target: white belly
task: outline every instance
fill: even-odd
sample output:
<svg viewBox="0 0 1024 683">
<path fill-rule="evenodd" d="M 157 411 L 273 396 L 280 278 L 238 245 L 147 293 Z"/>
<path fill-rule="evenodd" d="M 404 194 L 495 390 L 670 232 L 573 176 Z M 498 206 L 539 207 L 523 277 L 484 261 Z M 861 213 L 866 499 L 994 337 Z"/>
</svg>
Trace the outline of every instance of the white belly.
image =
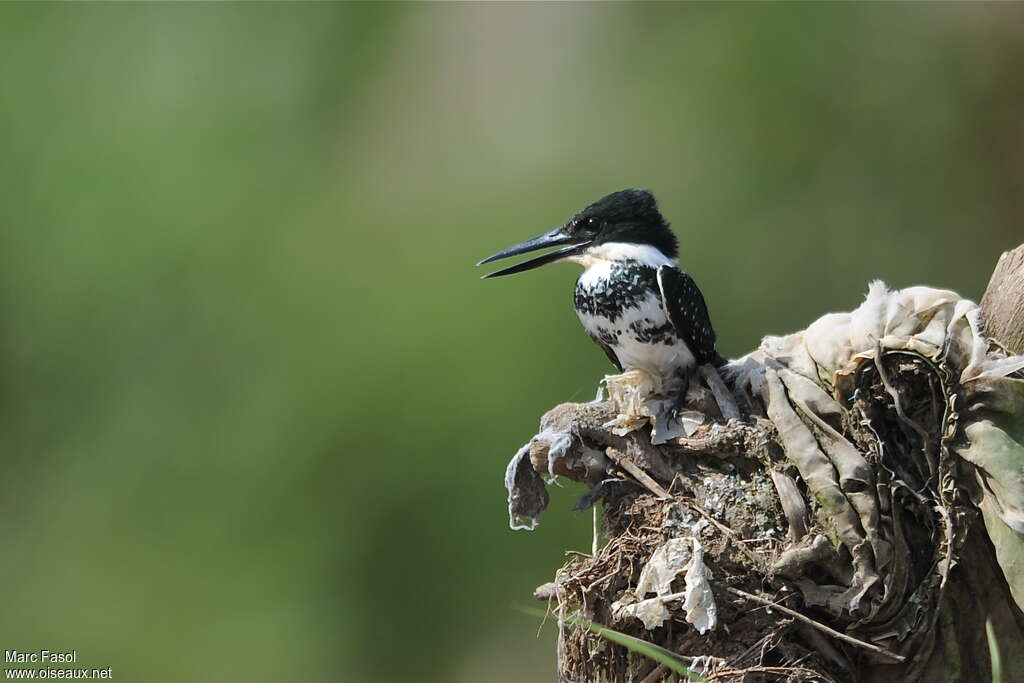
<svg viewBox="0 0 1024 683">
<path fill-rule="evenodd" d="M 624 370 L 641 369 L 658 376 L 671 385 L 695 365 L 695 360 L 686 343 L 679 338 L 666 317 L 660 298 L 653 292 L 649 292 L 646 296 L 636 301 L 635 305 L 623 309 L 621 314 L 613 321 L 601 316 L 578 312 L 581 322 L 590 334 L 608 344 L 617 357 Z"/>
</svg>

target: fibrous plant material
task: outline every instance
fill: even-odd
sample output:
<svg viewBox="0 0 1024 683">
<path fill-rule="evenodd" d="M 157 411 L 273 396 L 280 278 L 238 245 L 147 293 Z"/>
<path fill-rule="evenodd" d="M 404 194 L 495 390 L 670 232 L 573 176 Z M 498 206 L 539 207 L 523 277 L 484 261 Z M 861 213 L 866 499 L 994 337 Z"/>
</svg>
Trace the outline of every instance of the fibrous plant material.
<svg viewBox="0 0 1024 683">
<path fill-rule="evenodd" d="M 559 405 L 543 417 L 540 433 L 518 452 L 509 468 L 510 513 L 519 525 L 533 526 L 547 503 L 544 481 L 566 476 L 590 487 L 579 506 L 602 503 L 606 542 L 591 555 L 574 554 L 543 592 L 559 617 L 559 678 L 574 682 L 664 680 L 670 674 L 645 657 L 575 625 L 580 617 L 650 642 L 681 657 L 710 680 L 990 681 L 986 621 L 991 621 L 1003 653 L 1003 680 L 1024 676 L 1024 436 L 1024 357 L 1012 355 L 982 335 L 979 307 L 951 292 L 918 287 L 894 292 L 874 282 L 863 305 L 851 313 L 827 315 L 799 334 L 765 339 L 759 349 L 692 384 L 684 435 L 653 446 L 650 433 L 659 412 L 644 405 L 665 397 L 645 394 L 638 378 L 610 378 L 611 400 Z"/>
</svg>

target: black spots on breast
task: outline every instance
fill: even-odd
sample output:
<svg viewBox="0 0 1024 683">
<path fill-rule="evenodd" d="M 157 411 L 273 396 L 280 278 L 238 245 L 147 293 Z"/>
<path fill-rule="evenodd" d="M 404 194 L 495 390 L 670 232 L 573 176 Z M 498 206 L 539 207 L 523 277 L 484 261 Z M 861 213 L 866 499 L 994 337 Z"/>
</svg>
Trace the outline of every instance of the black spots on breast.
<svg viewBox="0 0 1024 683">
<path fill-rule="evenodd" d="M 634 322 L 629 325 L 629 329 L 636 341 L 647 344 L 661 344 L 670 345 L 674 344 L 677 339 L 675 329 L 671 322 L 667 321 L 661 325 L 652 325 L 648 317 Z"/>
<path fill-rule="evenodd" d="M 591 337 L 597 342 L 606 346 L 613 347 L 618 344 L 618 338 L 621 334 L 621 331 L 610 330 L 606 328 L 600 327 L 599 328 L 589 331 Z"/>
<path fill-rule="evenodd" d="M 577 281 L 574 299 L 574 306 L 578 312 L 592 316 L 601 316 L 613 323 L 620 318 L 626 308 L 634 307 L 651 292 L 658 293 L 657 274 L 654 268 L 646 266 L 615 264 L 606 277 L 585 285 L 581 279 Z"/>
</svg>

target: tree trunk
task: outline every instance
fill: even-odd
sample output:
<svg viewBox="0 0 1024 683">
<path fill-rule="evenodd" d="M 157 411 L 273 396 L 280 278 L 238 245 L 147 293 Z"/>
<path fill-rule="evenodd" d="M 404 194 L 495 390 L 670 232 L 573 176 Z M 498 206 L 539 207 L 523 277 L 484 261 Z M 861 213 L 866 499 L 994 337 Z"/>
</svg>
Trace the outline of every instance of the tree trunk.
<svg viewBox="0 0 1024 683">
<path fill-rule="evenodd" d="M 988 336 L 999 343 L 1010 352 L 1018 354 L 1024 353 L 1024 244 L 1016 249 L 1003 254 L 997 264 L 981 302 L 982 319 L 984 328 Z"/>
</svg>

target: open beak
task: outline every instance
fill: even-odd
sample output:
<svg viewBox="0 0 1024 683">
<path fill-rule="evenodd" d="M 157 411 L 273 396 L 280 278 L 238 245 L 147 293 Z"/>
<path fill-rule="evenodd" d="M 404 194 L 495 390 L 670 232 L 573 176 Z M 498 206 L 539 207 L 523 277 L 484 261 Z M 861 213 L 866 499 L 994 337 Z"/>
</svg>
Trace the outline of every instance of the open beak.
<svg viewBox="0 0 1024 683">
<path fill-rule="evenodd" d="M 565 247 L 500 270 L 484 275 L 482 279 L 490 278 L 527 271 L 564 258 L 575 253 L 579 253 L 590 244 L 589 240 L 563 233 L 563 226 L 501 251 L 482 260 L 477 265 L 481 265 L 513 256 L 555 246 L 570 245 Z"/>
</svg>

